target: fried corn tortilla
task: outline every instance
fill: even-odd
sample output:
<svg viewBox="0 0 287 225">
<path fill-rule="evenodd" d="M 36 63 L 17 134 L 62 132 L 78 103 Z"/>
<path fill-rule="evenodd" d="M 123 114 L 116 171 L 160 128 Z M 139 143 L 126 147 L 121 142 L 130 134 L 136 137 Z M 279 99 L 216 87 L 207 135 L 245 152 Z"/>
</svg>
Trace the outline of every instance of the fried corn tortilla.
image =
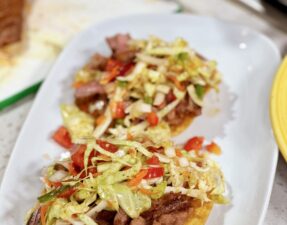
<svg viewBox="0 0 287 225">
<path fill-rule="evenodd" d="M 188 220 L 186 221 L 185 225 L 203 225 L 205 224 L 212 209 L 213 205 L 213 203 L 209 202 L 211 203 L 204 203 L 202 206 L 194 207 L 192 211 L 189 216 Z"/>
<path fill-rule="evenodd" d="M 193 116 L 186 116 L 183 120 L 181 124 L 177 126 L 172 126 L 171 128 L 171 132 L 172 136 L 176 136 L 178 135 L 188 128 L 192 122 L 194 118 Z"/>
</svg>

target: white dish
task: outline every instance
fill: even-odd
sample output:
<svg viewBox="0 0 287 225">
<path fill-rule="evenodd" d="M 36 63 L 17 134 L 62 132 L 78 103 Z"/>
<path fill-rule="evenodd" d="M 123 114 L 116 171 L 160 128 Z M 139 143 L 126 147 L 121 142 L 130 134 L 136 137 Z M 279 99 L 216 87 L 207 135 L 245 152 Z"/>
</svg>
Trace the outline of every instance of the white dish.
<svg viewBox="0 0 287 225">
<path fill-rule="evenodd" d="M 217 60 L 223 76 L 220 95 L 210 92 L 206 100 L 203 115 L 196 119 L 191 126 L 182 134 L 174 139 L 178 142 L 182 142 L 192 135 L 203 135 L 210 139 L 214 138 L 222 146 L 223 155 L 217 159 L 220 163 L 225 174 L 231 199 L 231 204 L 227 206 L 215 206 L 207 224 L 220 225 L 240 225 L 244 224 L 253 225 L 262 224 L 269 200 L 278 156 L 277 148 L 273 137 L 269 120 L 268 107 L 269 92 L 274 72 L 278 65 L 280 60 L 279 52 L 271 41 L 262 35 L 250 29 L 210 18 L 185 15 L 138 15 L 111 20 L 94 26 L 77 36 L 66 48 L 61 54 L 37 96 L 31 111 L 23 127 L 10 160 L 0 191 L 0 221 L 5 221 L 5 225 L 13 225 L 22 224 L 25 213 L 36 202 L 36 198 L 41 189 L 41 183 L 39 179 L 41 169 L 55 157 L 61 153 L 61 149 L 48 137 L 61 123 L 61 117 L 59 111 L 59 104 L 65 102 L 72 102 L 72 91 L 70 87 L 74 72 L 83 65 L 93 52 L 110 53 L 104 41 L 105 37 L 120 32 L 128 32 L 134 37 L 138 38 L 153 34 L 168 40 L 181 36 L 188 40 L 190 45 L 209 58 Z"/>
</svg>

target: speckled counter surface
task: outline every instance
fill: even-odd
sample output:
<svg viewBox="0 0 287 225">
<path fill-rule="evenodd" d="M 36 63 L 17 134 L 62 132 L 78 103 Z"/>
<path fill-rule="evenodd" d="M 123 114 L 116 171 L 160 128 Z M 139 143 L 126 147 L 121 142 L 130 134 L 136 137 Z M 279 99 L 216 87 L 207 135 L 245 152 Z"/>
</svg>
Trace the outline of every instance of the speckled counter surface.
<svg viewBox="0 0 287 225">
<path fill-rule="evenodd" d="M 33 102 L 34 96 L 30 96 L 8 109 L 0 112 L 0 183 L 1 183 L 4 172 L 14 145 L 21 128 L 27 115 L 28 114 Z M 272 193 L 270 203 L 264 225 L 287 225 L 287 163 L 285 163 L 281 155 L 278 162 L 277 170 Z"/>
</svg>

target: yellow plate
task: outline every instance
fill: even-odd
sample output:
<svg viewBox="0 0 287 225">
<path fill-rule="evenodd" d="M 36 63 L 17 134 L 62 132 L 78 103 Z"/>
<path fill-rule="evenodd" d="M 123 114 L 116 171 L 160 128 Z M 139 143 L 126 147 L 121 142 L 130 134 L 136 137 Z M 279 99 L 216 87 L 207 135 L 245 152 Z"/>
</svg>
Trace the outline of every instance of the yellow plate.
<svg viewBox="0 0 287 225">
<path fill-rule="evenodd" d="M 271 118 L 273 129 L 277 143 L 282 154 L 286 161 L 287 161 L 287 56 L 285 56 L 285 58 L 278 71 L 274 80 L 271 95 L 270 102 Z"/>
</svg>

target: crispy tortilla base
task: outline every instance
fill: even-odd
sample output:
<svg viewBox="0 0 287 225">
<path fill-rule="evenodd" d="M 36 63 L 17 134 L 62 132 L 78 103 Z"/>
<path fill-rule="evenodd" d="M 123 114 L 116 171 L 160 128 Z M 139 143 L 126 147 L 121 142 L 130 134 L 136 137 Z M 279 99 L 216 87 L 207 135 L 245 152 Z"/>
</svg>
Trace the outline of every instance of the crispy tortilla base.
<svg viewBox="0 0 287 225">
<path fill-rule="evenodd" d="M 173 137 L 178 135 L 184 131 L 192 122 L 194 118 L 193 116 L 186 116 L 183 120 L 181 124 L 177 126 L 171 126 L 171 132 Z"/>
<path fill-rule="evenodd" d="M 201 204 L 198 206 L 193 207 L 193 211 L 192 209 L 188 219 L 185 224 L 186 225 L 203 225 L 205 224 L 212 209 L 213 205 L 214 204 L 210 202 L 208 203 L 204 203 L 202 206 Z"/>
</svg>

